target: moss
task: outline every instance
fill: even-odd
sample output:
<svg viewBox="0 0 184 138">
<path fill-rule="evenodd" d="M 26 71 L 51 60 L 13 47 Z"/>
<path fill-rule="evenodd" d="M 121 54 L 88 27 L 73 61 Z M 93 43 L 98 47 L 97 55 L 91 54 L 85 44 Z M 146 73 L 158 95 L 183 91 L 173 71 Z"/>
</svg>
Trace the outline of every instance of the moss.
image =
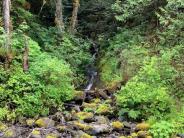
<svg viewBox="0 0 184 138">
<path fill-rule="evenodd" d="M 35 120 L 33 119 L 28 119 L 27 118 L 26 123 L 28 126 L 33 126 L 35 122 Z"/>
<path fill-rule="evenodd" d="M 91 136 L 86 133 L 83 134 L 79 137 L 82 138 L 92 138 L 92 136 Z"/>
<path fill-rule="evenodd" d="M 49 133 L 51 134 L 47 134 L 46 137 L 47 138 L 58 138 L 58 135 L 53 133 Z"/>
<path fill-rule="evenodd" d="M 106 104 L 103 104 L 99 105 L 99 107 L 97 109 L 96 113 L 99 114 L 107 114 L 112 113 L 112 107 L 111 109 L 110 105 Z"/>
<path fill-rule="evenodd" d="M 112 121 L 112 127 L 115 129 L 122 129 L 124 126 L 122 122 L 118 121 L 114 121 L 113 123 Z"/>
<path fill-rule="evenodd" d="M 142 122 L 144 123 L 137 124 L 136 127 L 137 130 L 147 130 L 151 127 L 150 126 L 148 123 Z"/>
<path fill-rule="evenodd" d="M 1 132 L 5 131 L 8 127 L 4 124 L 1 122 L 0 123 L 0 132 Z"/>
<path fill-rule="evenodd" d="M 93 113 L 85 112 L 79 112 L 75 114 L 75 117 L 78 119 L 83 120 L 90 119 L 94 117 L 94 114 Z"/>
<path fill-rule="evenodd" d="M 74 122 L 75 127 L 77 127 L 77 128 L 85 131 L 88 130 L 92 129 L 93 128 L 89 125 L 80 123 L 81 122 Z"/>
</svg>

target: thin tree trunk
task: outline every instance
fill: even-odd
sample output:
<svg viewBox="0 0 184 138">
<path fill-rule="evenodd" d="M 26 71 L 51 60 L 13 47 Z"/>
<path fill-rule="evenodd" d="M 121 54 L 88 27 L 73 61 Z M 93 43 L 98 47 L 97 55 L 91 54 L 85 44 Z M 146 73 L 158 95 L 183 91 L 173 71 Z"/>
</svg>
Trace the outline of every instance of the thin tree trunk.
<svg viewBox="0 0 184 138">
<path fill-rule="evenodd" d="M 6 48 L 6 55 L 5 68 L 9 68 L 10 64 L 12 60 L 11 48 L 10 39 L 10 25 L 11 27 L 10 18 L 10 11 L 11 1 L 9 0 L 3 0 L 3 20 L 4 28 L 6 35 L 5 50 Z"/>
<path fill-rule="evenodd" d="M 56 0 L 56 8 L 55 17 L 55 21 L 56 25 L 59 29 L 61 32 L 64 28 L 63 14 L 62 11 L 63 5 L 62 4 L 62 0 Z"/>
<path fill-rule="evenodd" d="M 28 41 L 26 35 L 25 37 L 25 46 L 23 56 L 23 71 L 26 72 L 29 70 L 29 57 L 28 59 L 29 55 L 29 46 Z"/>
<path fill-rule="evenodd" d="M 70 28 L 70 32 L 73 33 L 75 32 L 75 28 L 77 23 L 77 18 L 78 12 L 80 5 L 80 4 L 79 0 L 73 0 L 73 8 L 71 22 Z"/>
</svg>

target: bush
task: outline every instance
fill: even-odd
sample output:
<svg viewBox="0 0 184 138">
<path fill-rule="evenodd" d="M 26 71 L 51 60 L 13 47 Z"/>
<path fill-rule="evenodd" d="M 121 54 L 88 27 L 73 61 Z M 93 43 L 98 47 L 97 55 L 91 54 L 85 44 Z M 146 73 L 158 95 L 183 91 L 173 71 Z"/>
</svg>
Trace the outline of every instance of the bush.
<svg viewBox="0 0 184 138">
<path fill-rule="evenodd" d="M 150 132 L 153 136 L 155 138 L 169 138 L 175 134 L 176 133 L 175 131 L 174 124 L 171 122 L 165 121 L 162 121 L 158 122 L 151 126 L 150 131 Z"/>
<path fill-rule="evenodd" d="M 152 116 L 154 116 L 157 118 L 162 118 L 167 115 L 171 113 L 173 103 L 173 99 L 169 96 L 169 93 L 165 83 L 164 77 L 168 75 L 167 70 L 164 72 L 159 68 L 158 63 L 160 64 L 158 58 L 154 57 L 147 63 L 143 63 L 145 64 L 139 73 L 129 81 L 126 85 L 117 95 L 117 102 L 120 109 L 121 109 L 120 114 L 121 116 L 125 116 L 127 113 L 129 118 L 136 119 L 147 119 Z"/>
<path fill-rule="evenodd" d="M 48 112 L 48 108 L 44 106 L 44 95 L 43 86 L 37 81 L 28 74 L 25 74 L 20 67 L 15 67 L 18 69 L 12 70 L 9 72 L 6 71 L 6 73 L 9 73 L 9 77 L 6 81 L 2 80 L 3 83 L 1 83 L 0 88 L 0 101 L 1 107 L 7 107 L 12 113 L 15 112 L 17 116 L 20 115 L 30 116 L 34 116 L 40 114 L 47 114 Z"/>
</svg>

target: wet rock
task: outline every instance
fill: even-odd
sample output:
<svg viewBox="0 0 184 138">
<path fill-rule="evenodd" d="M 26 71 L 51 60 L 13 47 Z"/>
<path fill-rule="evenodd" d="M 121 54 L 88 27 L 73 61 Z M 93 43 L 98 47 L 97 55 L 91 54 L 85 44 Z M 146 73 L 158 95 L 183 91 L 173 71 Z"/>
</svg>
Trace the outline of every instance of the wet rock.
<svg viewBox="0 0 184 138">
<path fill-rule="evenodd" d="M 111 114 L 112 113 L 112 109 L 110 105 L 108 104 L 103 104 L 99 105 L 99 106 L 96 111 L 97 114 L 104 115 Z"/>
<path fill-rule="evenodd" d="M 79 112 L 74 115 L 76 119 L 82 120 L 86 121 L 84 120 L 89 120 L 93 119 L 94 115 L 93 113 L 89 112 Z"/>
<path fill-rule="evenodd" d="M 33 119 L 27 119 L 26 121 L 26 125 L 30 127 L 34 126 L 35 122 L 35 120 Z"/>
<path fill-rule="evenodd" d="M 95 135 L 102 133 L 107 133 L 111 132 L 111 129 L 109 125 L 105 124 L 98 125 L 94 124 L 92 126 L 92 132 L 91 130 L 90 134 Z"/>
<path fill-rule="evenodd" d="M 118 121 L 115 121 L 111 123 L 111 127 L 112 126 L 114 130 L 119 130 L 123 129 L 124 125 L 122 122 Z"/>
<path fill-rule="evenodd" d="M 36 121 L 35 124 L 40 127 L 47 128 L 54 127 L 55 123 L 54 121 L 50 119 L 45 117 L 46 118 L 41 118 Z"/>
<path fill-rule="evenodd" d="M 147 130 L 150 128 L 150 125 L 147 123 L 144 122 L 136 125 L 136 130 L 144 130 L 142 131 Z"/>
<path fill-rule="evenodd" d="M 99 124 L 109 124 L 109 121 L 107 117 L 103 116 L 96 116 L 95 119 L 96 123 Z"/>
<path fill-rule="evenodd" d="M 33 130 L 30 134 L 28 138 L 42 138 L 40 130 L 36 129 L 33 129 Z"/>
</svg>

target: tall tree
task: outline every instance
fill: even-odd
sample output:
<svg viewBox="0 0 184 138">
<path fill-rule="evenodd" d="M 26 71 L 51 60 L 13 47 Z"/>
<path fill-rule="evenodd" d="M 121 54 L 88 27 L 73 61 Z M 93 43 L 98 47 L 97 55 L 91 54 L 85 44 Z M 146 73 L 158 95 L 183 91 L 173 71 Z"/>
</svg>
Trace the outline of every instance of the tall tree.
<svg viewBox="0 0 184 138">
<path fill-rule="evenodd" d="M 6 35 L 6 41 L 5 45 L 6 53 L 6 59 L 5 68 L 8 68 L 11 62 L 12 58 L 11 50 L 10 37 L 10 28 L 11 24 L 10 17 L 10 12 L 11 0 L 3 0 L 3 22 L 4 28 Z"/>
<path fill-rule="evenodd" d="M 75 28 L 77 23 L 77 17 L 80 4 L 80 1 L 78 0 L 73 0 L 73 8 L 71 22 L 70 28 L 70 32 L 73 33 L 75 32 Z"/>
<path fill-rule="evenodd" d="M 56 0 L 56 6 L 55 19 L 56 26 L 60 29 L 58 30 L 63 30 L 64 28 L 64 24 L 63 17 L 62 8 L 63 10 L 62 0 Z"/>
</svg>

